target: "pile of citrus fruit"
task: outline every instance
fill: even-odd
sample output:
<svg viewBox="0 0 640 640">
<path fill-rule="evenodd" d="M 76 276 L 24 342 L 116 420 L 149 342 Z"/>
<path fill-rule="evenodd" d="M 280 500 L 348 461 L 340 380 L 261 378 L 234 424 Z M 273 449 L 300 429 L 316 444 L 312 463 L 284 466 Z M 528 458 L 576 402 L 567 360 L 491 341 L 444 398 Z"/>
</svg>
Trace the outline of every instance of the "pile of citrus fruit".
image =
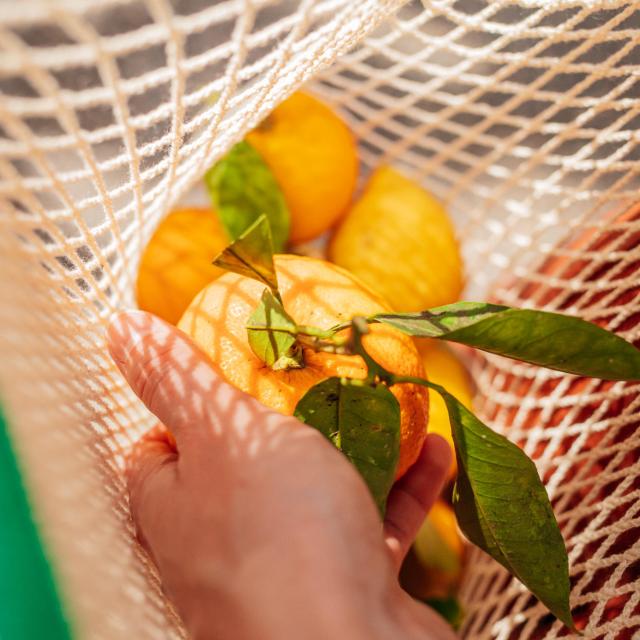
<svg viewBox="0 0 640 640">
<path fill-rule="evenodd" d="M 249 346 L 246 325 L 265 288 L 252 279 L 214 267 L 211 259 L 235 238 L 241 228 L 264 213 L 270 221 L 276 252 L 275 264 L 283 305 L 296 323 L 328 329 L 355 316 L 388 311 L 416 311 L 456 302 L 463 287 L 463 267 L 452 224 L 443 206 L 423 187 L 388 165 L 377 168 L 359 192 L 357 142 L 345 123 L 326 105 L 306 93 L 296 93 L 283 103 L 208 172 L 205 181 L 212 197 L 212 207 L 174 209 L 160 224 L 142 256 L 137 283 L 138 305 L 177 325 L 195 339 L 228 381 L 272 408 L 290 415 L 307 390 L 328 376 L 364 378 L 366 370 L 359 356 L 302 349 L 304 366 L 266 367 Z M 451 618 L 462 561 L 462 545 L 451 508 L 443 498 L 426 521 L 402 572 L 403 583 L 414 596 L 431 602 Z M 379 323 L 364 337 L 367 351 L 385 368 L 399 375 L 425 377 L 448 388 L 464 405 L 471 406 L 471 386 L 465 368 L 444 344 L 414 339 Z M 445 402 L 434 392 L 418 385 L 404 384 L 391 388 L 401 407 L 401 430 L 397 478 L 416 460 L 428 429 L 452 441 Z"/>
</svg>

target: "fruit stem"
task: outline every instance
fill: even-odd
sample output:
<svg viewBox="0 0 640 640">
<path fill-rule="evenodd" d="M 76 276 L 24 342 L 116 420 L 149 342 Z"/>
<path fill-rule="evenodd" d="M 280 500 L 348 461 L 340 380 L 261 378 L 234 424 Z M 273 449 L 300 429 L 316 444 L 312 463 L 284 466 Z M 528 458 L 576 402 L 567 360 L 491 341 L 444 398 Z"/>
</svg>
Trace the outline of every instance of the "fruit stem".
<svg viewBox="0 0 640 640">
<path fill-rule="evenodd" d="M 367 376 L 364 383 L 383 382 L 389 386 L 402 383 L 417 384 L 434 390 L 444 397 L 448 392 L 441 386 L 422 378 L 414 376 L 401 376 L 394 374 L 386 369 L 372 358 L 363 345 L 362 337 L 370 332 L 369 323 L 375 322 L 374 318 L 356 316 L 350 321 L 335 326 L 328 330 L 302 325 L 297 326 L 294 334 L 300 343 L 314 350 L 333 353 L 357 355 L 361 356 L 367 367 Z M 347 338 L 336 338 L 334 334 L 351 327 L 351 335 Z"/>
<path fill-rule="evenodd" d="M 334 338 L 335 332 L 331 329 L 327 330 L 323 330 L 318 328 L 305 325 L 297 325 L 296 330 L 297 334 L 300 334 L 317 338 L 330 341 L 337 342 Z"/>
<path fill-rule="evenodd" d="M 349 344 L 352 354 L 359 355 L 363 359 L 367 367 L 367 376 L 364 383 L 374 383 L 378 381 L 390 385 L 394 375 L 373 359 L 364 347 L 362 337 L 370 332 L 366 318 L 359 316 L 355 316 L 351 321 L 351 334 Z"/>
<path fill-rule="evenodd" d="M 307 347 L 317 352 L 324 352 L 345 355 L 352 355 L 346 340 L 324 340 L 304 334 L 297 334 L 297 342 L 303 346 Z"/>
<path fill-rule="evenodd" d="M 334 334 L 344 330 L 352 327 L 352 321 L 348 321 L 340 324 L 336 325 L 329 330 L 328 329 L 328 333 Z"/>
<path fill-rule="evenodd" d="M 334 334 L 351 327 L 352 325 L 352 321 L 347 321 L 334 326 L 326 333 Z M 371 316 L 365 317 L 364 316 L 360 317 L 361 321 L 367 324 L 375 324 L 379 322 L 376 317 L 376 314 Z"/>
</svg>

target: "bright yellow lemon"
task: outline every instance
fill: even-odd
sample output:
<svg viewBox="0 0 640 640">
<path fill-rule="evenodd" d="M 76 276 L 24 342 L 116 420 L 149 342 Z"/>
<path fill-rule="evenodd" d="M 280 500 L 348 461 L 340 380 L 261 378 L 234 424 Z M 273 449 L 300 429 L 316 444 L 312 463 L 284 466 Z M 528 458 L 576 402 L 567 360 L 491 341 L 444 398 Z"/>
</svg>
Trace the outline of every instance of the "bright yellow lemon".
<svg viewBox="0 0 640 640">
<path fill-rule="evenodd" d="M 329 249 L 330 259 L 355 274 L 381 294 L 396 311 L 416 311 L 451 303 L 458 299 L 463 285 L 462 263 L 453 227 L 443 206 L 425 190 L 390 167 L 382 167 L 373 174 L 361 198 L 356 202 L 334 234 Z"/>
</svg>

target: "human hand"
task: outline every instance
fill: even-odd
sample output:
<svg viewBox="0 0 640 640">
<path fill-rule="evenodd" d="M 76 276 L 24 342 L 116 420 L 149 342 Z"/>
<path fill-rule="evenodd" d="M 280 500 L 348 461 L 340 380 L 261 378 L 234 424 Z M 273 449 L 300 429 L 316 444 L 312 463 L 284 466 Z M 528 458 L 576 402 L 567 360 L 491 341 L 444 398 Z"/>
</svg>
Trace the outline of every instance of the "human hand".
<svg viewBox="0 0 640 640">
<path fill-rule="evenodd" d="M 428 436 L 419 460 L 393 488 L 383 524 L 366 486 L 351 464 L 319 432 L 292 418 L 273 412 L 249 396 L 224 382 L 201 351 L 181 332 L 152 315 L 141 312 L 125 312 L 114 317 L 108 332 L 110 353 L 130 385 L 161 424 L 140 440 L 131 457 L 128 475 L 131 511 L 142 543 L 156 563 L 165 588 L 194 639 L 349 638 L 413 638 L 447 640 L 454 637 L 448 626 L 432 611 L 413 601 L 397 584 L 397 571 L 423 520 L 445 481 L 451 454 L 447 443 L 437 435 Z"/>
</svg>

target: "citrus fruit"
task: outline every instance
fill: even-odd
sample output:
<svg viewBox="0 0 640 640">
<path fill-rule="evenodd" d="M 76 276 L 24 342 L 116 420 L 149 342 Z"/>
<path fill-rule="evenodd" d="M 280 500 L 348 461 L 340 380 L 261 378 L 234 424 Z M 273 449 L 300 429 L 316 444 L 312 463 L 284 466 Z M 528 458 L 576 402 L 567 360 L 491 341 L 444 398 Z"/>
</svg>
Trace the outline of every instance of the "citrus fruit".
<svg viewBox="0 0 640 640">
<path fill-rule="evenodd" d="M 472 397 L 472 387 L 470 378 L 464 366 L 457 358 L 448 346 L 435 340 L 423 339 L 417 341 L 419 351 L 423 359 L 424 368 L 429 372 L 429 380 L 442 386 L 459 400 L 466 407 L 471 409 Z M 429 389 L 429 414 L 428 431 L 439 434 L 447 440 L 452 448 L 454 448 L 448 412 L 444 400 L 435 390 Z M 455 457 L 453 457 L 449 476 L 454 476 L 457 468 Z"/>
<path fill-rule="evenodd" d="M 329 247 L 330 260 L 346 268 L 378 291 L 396 311 L 417 311 L 454 302 L 458 299 L 463 285 L 462 262 L 452 225 L 442 205 L 425 190 L 390 167 L 382 167 L 372 175 L 361 198 L 354 204 L 334 234 Z"/>
<path fill-rule="evenodd" d="M 234 273 L 227 273 L 210 284 L 196 296 L 177 325 L 195 340 L 227 381 L 258 399 L 265 405 L 284 414 L 291 415 L 300 399 L 310 387 L 331 376 L 365 378 L 366 369 L 360 357 L 319 352 L 304 348 L 304 368 L 274 371 L 253 354 L 248 342 L 246 322 L 258 304 L 265 286 L 256 281 Z M 290 255 L 276 255 L 275 262 L 280 291 L 285 309 L 296 323 L 327 329 L 356 315 L 368 315 L 388 309 L 382 300 L 342 269 L 322 260 Z M 398 477 L 415 461 L 422 447 L 426 431 L 428 396 L 424 387 L 403 383 L 390 388 L 399 401 L 401 412 L 401 435 Z M 364 338 L 364 345 L 373 358 L 390 371 L 401 375 L 424 376 L 421 358 L 411 338 L 388 326 L 375 324 Z"/>
<path fill-rule="evenodd" d="M 140 308 L 153 313 L 173 324 L 177 322 L 195 295 L 208 283 L 224 272 L 211 264 L 213 259 L 228 243 L 228 239 L 215 214 L 210 208 L 192 208 L 175 209 L 162 221 L 147 246 L 142 256 L 137 279 L 137 300 Z"/>
<path fill-rule="evenodd" d="M 401 583 L 415 597 L 420 599 L 439 598 L 447 598 L 455 592 L 461 577 L 463 553 L 464 549 L 462 539 L 458 530 L 456 518 L 452 508 L 441 499 L 435 503 L 424 522 L 417 536 L 410 553 L 401 573 Z"/>
<path fill-rule="evenodd" d="M 298 91 L 283 102 L 254 130 L 248 134 L 247 140 L 262 156 L 273 173 L 281 188 L 291 215 L 290 241 L 295 242 L 305 241 L 320 235 L 332 226 L 349 205 L 355 188 L 358 169 L 358 161 L 355 140 L 344 122 L 326 105 L 310 95 Z"/>
</svg>

